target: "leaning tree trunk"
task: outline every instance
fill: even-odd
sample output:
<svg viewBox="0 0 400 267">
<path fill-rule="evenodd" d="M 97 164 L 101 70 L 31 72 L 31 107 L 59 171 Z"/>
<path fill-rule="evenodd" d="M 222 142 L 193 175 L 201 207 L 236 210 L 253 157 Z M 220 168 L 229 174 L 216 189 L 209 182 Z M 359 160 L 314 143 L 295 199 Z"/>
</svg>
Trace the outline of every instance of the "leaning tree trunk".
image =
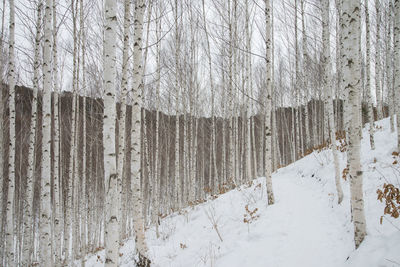
<svg viewBox="0 0 400 267">
<path fill-rule="evenodd" d="M 131 143 L 132 143 L 131 165 L 133 178 L 132 189 L 133 193 L 134 209 L 133 217 L 134 221 L 136 248 L 136 252 L 138 255 L 137 266 L 150 266 L 150 261 L 147 257 L 147 248 L 145 238 L 144 226 L 142 209 L 143 203 L 141 196 L 140 183 L 140 179 L 141 171 L 140 167 L 141 157 L 140 143 L 141 123 L 141 111 L 142 101 L 141 97 L 142 77 L 142 42 L 143 22 L 143 18 L 145 10 L 145 2 L 142 0 L 138 0 L 135 5 L 135 20 L 134 25 L 135 29 L 134 34 L 134 45 L 133 58 L 134 62 L 133 83 L 133 95 L 132 118 Z"/>
<path fill-rule="evenodd" d="M 116 155 L 115 139 L 116 115 L 115 85 L 116 71 L 116 35 L 117 21 L 116 16 L 117 6 L 115 1 L 111 0 L 105 0 L 105 24 L 104 29 L 105 33 L 104 50 L 105 55 L 104 68 L 104 82 L 105 92 L 104 96 L 103 131 L 104 161 L 105 193 L 106 191 L 105 202 L 105 231 L 104 235 L 105 251 L 105 266 L 119 266 L 119 222 L 118 211 L 120 203 L 120 193 L 118 190 L 118 181 L 120 177 L 116 167 L 117 160 Z"/>
<path fill-rule="evenodd" d="M 342 39 L 344 49 L 343 54 L 343 84 L 349 95 L 349 102 L 351 113 L 346 116 L 351 115 L 349 133 L 349 141 L 348 156 L 350 160 L 350 181 L 351 203 L 351 208 L 354 227 L 354 241 L 357 249 L 366 236 L 366 225 L 364 211 L 364 206 L 362 186 L 362 171 L 360 159 L 360 141 L 361 137 L 360 108 L 361 76 L 361 55 L 360 40 L 361 36 L 360 5 L 360 0 L 344 0 L 342 10 L 343 23 L 342 25 L 343 41 Z"/>
<path fill-rule="evenodd" d="M 271 123 L 272 91 L 272 82 L 271 84 L 272 71 L 271 56 L 272 58 L 271 47 L 272 42 L 271 37 L 271 20 L 272 20 L 270 4 L 270 0 L 265 0 L 265 8 L 266 30 L 266 89 L 264 105 L 265 125 L 265 164 L 265 168 L 266 182 L 268 202 L 269 205 L 274 204 L 274 197 L 272 185 L 272 180 L 271 176 L 272 172 L 272 153 L 271 149 L 272 145 L 271 143 L 272 139 Z"/>
</svg>

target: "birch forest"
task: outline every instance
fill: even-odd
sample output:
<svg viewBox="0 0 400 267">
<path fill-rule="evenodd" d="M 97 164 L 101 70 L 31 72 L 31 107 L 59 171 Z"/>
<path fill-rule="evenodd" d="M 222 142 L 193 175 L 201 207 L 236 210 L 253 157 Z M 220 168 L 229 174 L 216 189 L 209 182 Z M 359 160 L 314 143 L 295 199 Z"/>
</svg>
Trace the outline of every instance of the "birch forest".
<svg viewBox="0 0 400 267">
<path fill-rule="evenodd" d="M 400 245 L 400 209 L 400 104 L 400 0 L 34 0 L 2 0 L 0 4 L 1 17 L 0 60 L 0 266 L 138 266 L 312 266 L 398 266 Z M 326 253 L 332 249 L 335 260 L 325 257 L 314 246 Z M 379 249 L 393 254 L 377 257 Z"/>
</svg>

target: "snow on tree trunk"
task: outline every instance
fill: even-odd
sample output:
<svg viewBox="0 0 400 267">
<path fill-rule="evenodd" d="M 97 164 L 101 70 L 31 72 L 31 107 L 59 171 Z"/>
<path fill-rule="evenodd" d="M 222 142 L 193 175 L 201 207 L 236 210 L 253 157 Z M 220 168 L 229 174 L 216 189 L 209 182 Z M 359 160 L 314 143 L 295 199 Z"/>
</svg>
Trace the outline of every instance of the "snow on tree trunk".
<svg viewBox="0 0 400 267">
<path fill-rule="evenodd" d="M 366 225 L 364 211 L 364 206 L 362 186 L 362 171 L 360 159 L 360 145 L 361 133 L 360 129 L 361 125 L 360 120 L 360 107 L 361 77 L 361 51 L 360 44 L 361 32 L 360 9 L 361 5 L 359 0 L 344 0 L 342 10 L 343 23 L 341 25 L 343 36 L 342 44 L 344 49 L 343 54 L 343 84 L 349 95 L 349 102 L 351 113 L 346 116 L 351 115 L 350 121 L 348 154 L 350 166 L 350 180 L 351 208 L 354 227 L 354 237 L 356 249 L 361 243 L 364 239 L 366 235 Z"/>
<path fill-rule="evenodd" d="M 265 0 L 265 9 L 266 31 L 266 44 L 266 88 L 264 105 L 265 125 L 265 164 L 265 168 L 266 182 L 268 202 L 269 205 L 274 204 L 274 197 L 272 185 L 272 180 L 271 176 L 272 172 L 272 153 L 271 149 L 272 145 L 271 119 L 272 99 L 272 82 L 271 84 L 272 71 L 271 56 L 272 58 L 271 47 L 271 22 L 272 18 L 271 13 L 270 0 Z"/>
<path fill-rule="evenodd" d="M 53 258 L 51 254 L 52 250 L 51 233 L 51 150 L 51 100 L 52 78 L 51 53 L 52 49 L 52 0 L 46 0 L 44 23 L 44 39 L 43 62 L 43 97 L 42 112 L 43 116 L 42 125 L 42 142 L 41 189 L 40 200 L 41 204 L 40 211 L 40 261 L 43 266 L 52 266 Z"/>
<path fill-rule="evenodd" d="M 133 181 L 132 182 L 133 201 L 134 209 L 133 215 L 135 232 L 136 250 L 138 255 L 137 266 L 150 266 L 150 261 L 147 257 L 147 246 L 145 241 L 144 224 L 142 208 L 143 203 L 141 195 L 140 181 L 141 171 L 140 167 L 141 157 L 140 141 L 141 125 L 141 111 L 142 101 L 141 97 L 142 77 L 142 43 L 143 19 L 145 8 L 145 2 L 140 0 L 135 3 L 134 39 L 133 62 L 134 60 L 133 71 L 133 95 L 132 118 L 132 122 L 131 141 L 132 145 L 131 164 Z"/>
<path fill-rule="evenodd" d="M 119 266 L 119 222 L 118 211 L 120 203 L 120 193 L 118 190 L 118 179 L 120 179 L 116 166 L 116 150 L 115 141 L 116 113 L 115 87 L 116 71 L 116 51 L 117 9 L 116 2 L 112 0 L 105 0 L 105 23 L 104 28 L 105 34 L 104 51 L 105 55 L 104 68 L 104 83 L 105 91 L 104 95 L 103 134 L 104 158 L 104 170 L 106 199 L 105 204 L 105 231 L 104 235 L 105 251 L 105 266 Z"/>
</svg>

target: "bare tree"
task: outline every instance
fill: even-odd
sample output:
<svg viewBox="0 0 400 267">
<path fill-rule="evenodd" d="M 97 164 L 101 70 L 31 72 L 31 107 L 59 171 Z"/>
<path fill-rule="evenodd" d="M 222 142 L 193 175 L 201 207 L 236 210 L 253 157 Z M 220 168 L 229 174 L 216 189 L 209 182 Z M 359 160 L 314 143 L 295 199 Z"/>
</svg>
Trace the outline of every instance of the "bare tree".
<svg viewBox="0 0 400 267">
<path fill-rule="evenodd" d="M 272 160 L 271 141 L 272 137 L 271 126 L 271 119 L 270 119 L 272 107 L 272 84 L 271 80 L 272 72 L 271 56 L 272 58 L 271 47 L 272 40 L 271 37 L 271 19 L 272 21 L 270 2 L 269 0 L 265 0 L 265 10 L 266 30 L 265 34 L 266 56 L 266 89 L 264 105 L 265 123 L 265 138 L 266 142 L 265 147 L 265 168 L 268 202 L 269 205 L 274 204 L 274 196 L 272 186 L 272 180 L 271 176 L 272 172 Z"/>
<path fill-rule="evenodd" d="M 346 116 L 351 116 L 350 120 L 348 156 L 350 161 L 350 176 L 351 206 L 352 215 L 354 226 L 354 241 L 357 249 L 366 236 L 366 227 L 364 211 L 364 206 L 362 186 L 362 172 L 360 158 L 360 141 L 361 137 L 360 104 L 361 80 L 361 62 L 360 33 L 361 29 L 360 12 L 360 0 L 344 0 L 342 10 L 343 24 L 341 25 L 343 36 L 342 42 L 344 50 L 343 80 L 344 88 L 348 91 L 349 97 L 349 104 L 352 112 Z"/>
</svg>

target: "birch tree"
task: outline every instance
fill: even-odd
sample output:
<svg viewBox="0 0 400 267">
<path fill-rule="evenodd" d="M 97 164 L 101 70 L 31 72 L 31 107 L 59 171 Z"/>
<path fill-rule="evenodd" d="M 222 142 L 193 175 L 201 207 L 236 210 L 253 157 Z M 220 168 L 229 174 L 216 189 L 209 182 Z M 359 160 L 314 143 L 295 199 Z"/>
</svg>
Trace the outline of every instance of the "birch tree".
<svg viewBox="0 0 400 267">
<path fill-rule="evenodd" d="M 400 0 L 394 0 L 394 9 L 395 13 L 394 18 L 394 65 L 395 69 L 394 74 L 395 79 L 394 86 L 394 90 L 396 94 L 396 107 L 395 109 L 397 125 L 397 150 L 400 151 L 400 109 L 398 106 L 400 102 Z"/>
<path fill-rule="evenodd" d="M 136 251 L 138 257 L 136 265 L 145 267 L 150 266 L 150 261 L 147 256 L 147 246 L 145 241 L 144 224 L 142 207 L 143 203 L 141 195 L 140 180 L 141 170 L 140 166 L 141 160 L 140 138 L 141 128 L 141 111 L 142 101 L 141 97 L 142 75 L 142 44 L 143 22 L 143 18 L 146 6 L 144 0 L 140 0 L 135 3 L 134 38 L 134 45 L 133 58 L 134 62 L 133 69 L 133 87 L 132 91 L 133 95 L 132 118 L 131 141 L 131 167 L 132 177 L 133 206 L 134 210 L 133 215 L 134 222 Z"/>
<path fill-rule="evenodd" d="M 371 149 L 373 150 L 375 149 L 374 136 L 374 117 L 372 100 L 371 89 L 371 68 L 370 64 L 371 60 L 370 51 L 371 46 L 370 41 L 370 20 L 369 15 L 368 0 L 365 0 L 365 12 L 366 34 L 366 86 L 367 108 L 367 115 L 369 123 L 370 145 Z"/>
<path fill-rule="evenodd" d="M 119 139 L 118 146 L 119 144 L 118 157 L 118 172 L 121 176 L 121 180 L 123 180 L 123 176 L 125 153 L 125 149 L 126 139 L 125 135 L 126 119 L 126 102 L 128 90 L 128 83 L 129 81 L 128 76 L 129 62 L 128 64 L 129 52 L 130 24 L 130 5 L 131 5 L 129 0 L 124 0 L 124 13 L 123 36 L 122 75 L 121 107 L 119 123 Z M 125 230 L 123 226 L 125 216 L 121 215 L 121 237 L 123 237 L 123 233 Z M 121 208 L 123 205 L 121 201 Z M 122 187 L 121 190 L 125 190 Z"/>
<path fill-rule="evenodd" d="M 381 65 L 380 52 L 381 48 L 380 46 L 381 40 L 380 42 L 381 36 L 380 30 L 381 24 L 380 2 L 379 0 L 375 0 L 376 18 L 376 34 L 375 55 L 376 53 L 375 60 L 375 90 L 376 96 L 377 110 L 377 114 L 378 120 L 382 119 L 383 118 L 382 111 L 383 107 L 382 102 L 382 96 L 381 77 L 380 79 L 381 71 Z"/>
<path fill-rule="evenodd" d="M 180 91 L 179 90 L 179 75 L 178 71 L 179 65 L 179 53 L 180 45 L 179 47 L 180 38 L 179 40 L 178 8 L 178 2 L 179 1 L 175 0 L 174 11 L 175 33 L 175 44 L 176 48 L 175 55 L 175 88 L 176 92 L 175 101 L 176 106 L 175 131 L 175 192 L 177 204 L 176 208 L 180 208 L 182 204 L 181 195 L 180 169 L 180 158 L 179 156 L 180 152 L 180 144 L 179 140 L 180 134 L 180 123 L 179 108 L 179 104 L 178 100 Z"/>
<path fill-rule="evenodd" d="M 4 193 L 3 188 L 5 179 L 4 174 L 4 166 L 5 162 L 4 153 L 4 131 L 2 128 L 0 131 L 0 215 L 3 219 L 4 215 L 3 210 L 4 203 L 3 201 Z M 1 33 L 0 40 L 0 51 L 3 51 L 4 34 L 5 16 L 5 5 L 6 1 L 3 0 L 2 9 Z M 0 239 L 3 239 L 0 243 L 0 264 L 4 264 L 3 250 L 4 246 L 3 231 L 4 227 L 3 226 L 3 221 L 1 218 L 0 223 Z M 3 126 L 4 121 L 5 105 L 5 101 L 3 98 L 3 90 L 0 94 L 0 122 Z M 0 81 L 2 81 L 3 73 L 3 68 L 4 67 L 0 66 Z"/>
<path fill-rule="evenodd" d="M 52 262 L 51 223 L 51 197 L 50 193 L 51 175 L 51 101 L 52 75 L 51 61 L 52 39 L 52 0 L 46 0 L 44 23 L 44 39 L 43 62 L 43 97 L 42 112 L 43 116 L 42 123 L 42 150 L 41 191 L 40 228 L 40 261 L 45 266 L 52 266 Z"/>
<path fill-rule="evenodd" d="M 272 150 L 271 152 L 272 144 L 271 117 L 272 101 L 272 81 L 271 83 L 272 72 L 271 55 L 272 57 L 271 48 L 272 41 L 271 36 L 271 22 L 272 18 L 271 13 L 270 0 L 265 0 L 265 11 L 266 30 L 265 34 L 266 56 L 266 89 L 264 105 L 265 123 L 265 163 L 266 184 L 267 190 L 268 204 L 270 205 L 274 204 L 274 197 L 272 185 L 272 180 L 271 176 L 272 172 Z"/>
<path fill-rule="evenodd" d="M 118 180 L 120 178 L 116 168 L 116 162 L 117 164 L 115 141 L 116 111 L 115 91 L 116 65 L 116 29 L 117 25 L 116 8 L 116 2 L 112 0 L 105 0 L 105 21 L 104 30 L 105 34 L 104 47 L 105 58 L 104 63 L 104 85 L 105 91 L 104 95 L 103 134 L 104 160 L 104 172 L 106 193 L 105 200 L 105 207 L 106 211 L 105 216 L 105 232 L 104 237 L 106 257 L 105 260 L 105 265 L 110 267 L 119 265 L 119 222 L 118 211 L 120 203 L 120 197 L 118 189 Z"/>
<path fill-rule="evenodd" d="M 322 58 L 324 74 L 323 77 L 323 82 L 325 98 L 325 107 L 328 118 L 328 127 L 326 127 L 330 129 L 330 141 L 332 148 L 332 152 L 334 160 L 335 174 L 335 181 L 338 197 L 338 205 L 342 202 L 343 197 L 343 193 L 342 188 L 340 182 L 341 173 L 339 167 L 339 161 L 337 148 L 336 143 L 336 129 L 334 119 L 334 106 L 332 94 L 332 89 L 331 82 L 332 78 L 331 71 L 330 41 L 329 26 L 329 11 L 330 5 L 329 0 L 324 0 L 322 10 L 322 20 L 323 28 L 322 32 L 323 48 L 323 53 Z"/>
<path fill-rule="evenodd" d="M 30 127 L 29 140 L 28 167 L 25 198 L 24 203 L 24 236 L 22 260 L 22 264 L 25 266 L 31 265 L 31 256 L 33 245 L 33 218 L 32 220 L 33 212 L 34 182 L 35 158 L 35 148 L 37 116 L 37 99 L 39 88 L 40 55 L 41 35 L 42 11 L 43 7 L 41 1 L 37 5 L 36 34 L 35 38 L 34 63 L 33 91 L 33 95 L 31 105 L 32 106 Z"/>
<path fill-rule="evenodd" d="M 366 235 L 366 227 L 364 211 L 364 206 L 362 186 L 362 172 L 360 158 L 360 141 L 361 137 L 360 108 L 361 76 L 361 64 L 360 60 L 361 56 L 360 40 L 361 36 L 360 5 L 360 0 L 343 0 L 342 13 L 343 21 L 341 25 L 343 36 L 342 42 L 343 46 L 343 84 L 349 95 L 349 102 L 351 113 L 346 116 L 351 116 L 350 121 L 348 155 L 350 163 L 350 182 L 351 204 L 351 209 L 354 226 L 354 240 L 357 249 L 364 239 Z"/>
<path fill-rule="evenodd" d="M 8 75 L 9 91 L 8 97 L 9 111 L 9 140 L 10 138 L 9 147 L 9 163 L 8 186 L 8 191 L 6 207 L 6 266 L 15 266 L 14 236 L 15 222 L 14 220 L 15 216 L 14 206 L 15 184 L 15 154 L 16 124 L 15 97 L 16 72 L 15 65 L 15 11 L 14 0 L 9 0 L 10 13 L 9 24 L 9 71 Z"/>
<path fill-rule="evenodd" d="M 57 0 L 53 0 L 53 46 L 53 86 L 55 94 L 54 95 L 54 141 L 53 139 L 54 147 L 54 159 L 53 163 L 54 167 L 54 186 L 53 190 L 54 198 L 54 209 L 53 213 L 54 229 L 53 233 L 54 241 L 53 251 L 54 255 L 54 262 L 56 266 L 61 266 L 61 260 L 62 256 L 61 251 L 61 219 L 62 209 L 61 204 L 62 200 L 60 196 L 61 192 L 61 181 L 60 176 L 62 169 L 60 158 L 61 151 L 60 136 L 59 98 L 58 62 L 57 39 L 57 33 L 58 29 L 57 24 Z"/>
</svg>

